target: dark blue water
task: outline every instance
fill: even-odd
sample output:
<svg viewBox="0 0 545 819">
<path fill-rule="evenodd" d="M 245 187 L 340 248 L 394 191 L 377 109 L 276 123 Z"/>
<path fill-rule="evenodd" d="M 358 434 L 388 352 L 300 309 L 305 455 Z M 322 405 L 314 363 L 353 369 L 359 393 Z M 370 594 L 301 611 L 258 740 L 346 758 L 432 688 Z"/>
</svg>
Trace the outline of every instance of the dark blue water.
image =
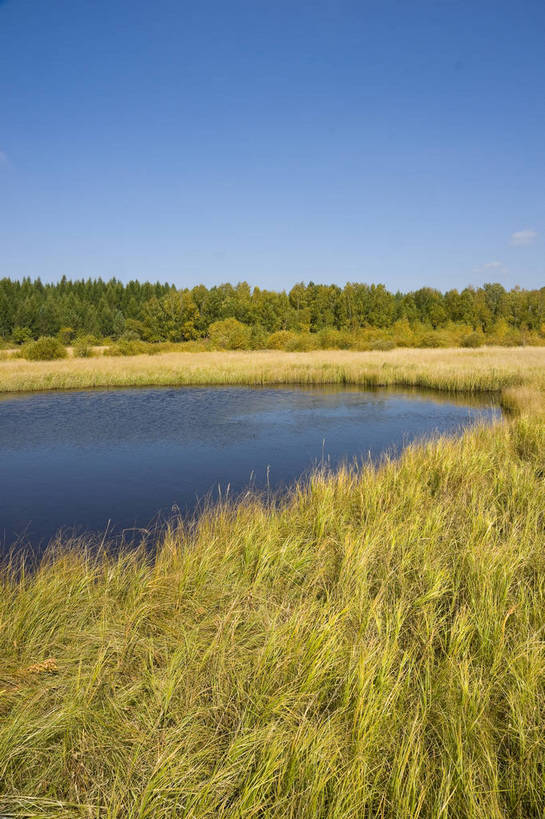
<svg viewBox="0 0 545 819">
<path fill-rule="evenodd" d="M 406 443 L 426 435 L 454 431 L 480 420 L 490 420 L 500 415 L 497 406 L 427 395 L 329 388 L 222 388 L 204 388 L 104 390 L 3 396 L 0 401 L 0 541 L 5 549 L 19 539 L 36 547 L 44 544 L 61 528 L 77 533 L 109 527 L 110 532 L 149 526 L 159 515 L 168 516 L 175 508 L 192 514 L 200 500 L 218 498 L 218 488 L 235 496 L 250 485 L 260 489 L 269 486 L 272 491 L 287 485 L 322 461 L 332 465 L 398 450 Z"/>
</svg>

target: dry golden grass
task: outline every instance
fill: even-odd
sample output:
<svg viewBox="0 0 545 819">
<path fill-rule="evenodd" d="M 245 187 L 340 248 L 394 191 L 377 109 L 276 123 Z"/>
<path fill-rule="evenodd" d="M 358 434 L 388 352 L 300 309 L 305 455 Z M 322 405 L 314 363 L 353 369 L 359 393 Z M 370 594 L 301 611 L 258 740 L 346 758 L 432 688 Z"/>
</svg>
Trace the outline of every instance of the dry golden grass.
<svg viewBox="0 0 545 819">
<path fill-rule="evenodd" d="M 419 386 L 444 390 L 487 391 L 523 386 L 545 390 L 545 348 L 490 348 L 476 350 L 456 349 L 427 350 L 419 349 L 398 349 L 386 352 L 323 351 L 300 353 L 274 351 L 236 352 L 166 353 L 154 356 L 75 358 L 49 362 L 29 362 L 21 359 L 0 361 L 0 391 L 28 391 L 52 389 L 78 389 L 93 387 L 208 384 L 278 384 L 285 383 L 316 384 L 337 383 L 384 386 L 394 385 Z"/>
</svg>

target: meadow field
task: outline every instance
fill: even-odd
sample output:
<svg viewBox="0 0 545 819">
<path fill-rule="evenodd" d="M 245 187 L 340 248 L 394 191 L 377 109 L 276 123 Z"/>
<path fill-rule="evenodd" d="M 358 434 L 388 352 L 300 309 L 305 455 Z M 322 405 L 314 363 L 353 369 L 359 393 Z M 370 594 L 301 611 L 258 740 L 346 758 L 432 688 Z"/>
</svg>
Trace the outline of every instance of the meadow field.
<svg viewBox="0 0 545 819">
<path fill-rule="evenodd" d="M 388 352 L 206 353 L 34 362 L 0 361 L 0 391 L 166 384 L 344 384 L 417 386 L 453 391 L 499 391 L 508 415 L 495 425 L 472 428 L 461 436 L 410 446 L 399 459 L 332 474 L 320 473 L 280 502 L 250 496 L 212 508 L 191 523 L 174 519 L 149 548 L 113 555 L 86 542 L 56 542 L 38 569 L 26 570 L 14 555 L 1 572 L 0 814 L 25 817 L 298 817 L 478 817 L 484 819 L 545 816 L 545 594 L 545 349 L 485 349 L 473 350 L 396 350 Z"/>
<path fill-rule="evenodd" d="M 167 386 L 198 385 L 349 384 L 367 386 L 413 386 L 452 391 L 497 391 L 520 386 L 545 389 L 545 347 L 485 347 L 477 349 L 402 349 L 362 352 L 334 350 L 306 352 L 262 351 L 169 352 L 157 354 L 114 357 L 102 355 L 87 358 L 68 358 L 52 361 L 29 361 L 19 358 L 0 359 L 0 392 L 124 386 Z"/>
</svg>

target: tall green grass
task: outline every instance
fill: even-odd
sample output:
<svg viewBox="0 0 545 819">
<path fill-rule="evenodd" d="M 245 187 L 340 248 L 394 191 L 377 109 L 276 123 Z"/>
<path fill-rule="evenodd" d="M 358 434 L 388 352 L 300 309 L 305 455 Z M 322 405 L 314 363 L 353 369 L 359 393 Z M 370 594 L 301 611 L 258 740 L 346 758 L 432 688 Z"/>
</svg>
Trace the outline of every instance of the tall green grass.
<svg viewBox="0 0 545 819">
<path fill-rule="evenodd" d="M 459 440 L 444 439 L 408 449 L 399 460 L 333 475 L 318 474 L 279 508 L 252 498 L 205 513 L 193 528 L 174 522 L 158 544 L 155 561 L 144 550 L 115 557 L 62 548 L 31 575 L 7 566 L 1 577 L 0 811 L 14 816 L 141 818 L 192 817 L 433 817 L 543 817 L 545 811 L 545 426 L 538 416 L 530 415 L 469 431 Z"/>
</svg>

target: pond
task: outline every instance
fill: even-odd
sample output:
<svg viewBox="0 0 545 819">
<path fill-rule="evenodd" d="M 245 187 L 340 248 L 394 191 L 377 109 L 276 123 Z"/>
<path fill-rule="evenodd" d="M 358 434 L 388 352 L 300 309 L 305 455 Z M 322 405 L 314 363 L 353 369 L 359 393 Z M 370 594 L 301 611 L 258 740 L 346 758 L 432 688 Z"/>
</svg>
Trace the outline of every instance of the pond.
<svg viewBox="0 0 545 819">
<path fill-rule="evenodd" d="M 0 395 L 0 545 L 5 551 L 16 542 L 40 549 L 61 527 L 68 534 L 105 530 L 114 533 L 145 528 L 176 510 L 192 515 L 205 500 L 237 495 L 249 487 L 273 492 L 284 488 L 317 465 L 337 466 L 343 462 L 379 457 L 386 452 L 395 453 L 412 440 L 440 433 L 453 433 L 470 424 L 496 419 L 501 413 L 492 398 L 451 397 L 406 391 L 375 391 L 353 388 L 287 388 L 224 387 L 96 390 Z"/>
</svg>

